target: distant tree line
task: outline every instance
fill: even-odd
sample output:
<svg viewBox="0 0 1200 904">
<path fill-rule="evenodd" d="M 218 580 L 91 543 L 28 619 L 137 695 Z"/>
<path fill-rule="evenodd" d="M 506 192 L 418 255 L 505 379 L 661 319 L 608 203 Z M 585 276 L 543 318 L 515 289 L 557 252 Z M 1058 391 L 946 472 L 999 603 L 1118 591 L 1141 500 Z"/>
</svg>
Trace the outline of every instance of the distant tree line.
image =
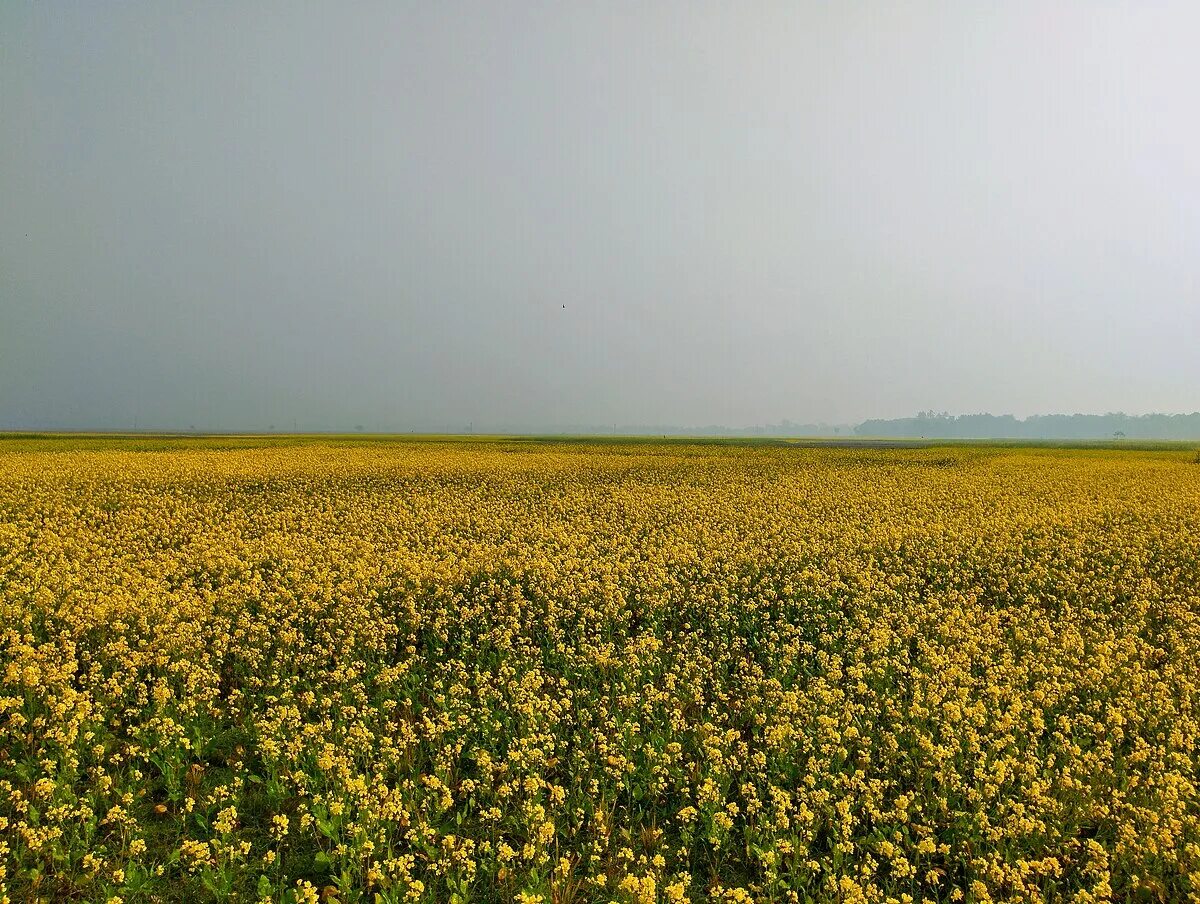
<svg viewBox="0 0 1200 904">
<path fill-rule="evenodd" d="M 853 428 L 856 435 L 876 437 L 923 437 L 977 439 L 1059 439 L 1070 440 L 1137 439 L 1182 440 L 1200 439 L 1200 413 L 1128 415 L 1123 413 L 1035 415 L 1022 419 L 1009 415 L 976 414 L 952 415 L 944 412 L 924 411 L 911 418 L 867 420 Z"/>
</svg>

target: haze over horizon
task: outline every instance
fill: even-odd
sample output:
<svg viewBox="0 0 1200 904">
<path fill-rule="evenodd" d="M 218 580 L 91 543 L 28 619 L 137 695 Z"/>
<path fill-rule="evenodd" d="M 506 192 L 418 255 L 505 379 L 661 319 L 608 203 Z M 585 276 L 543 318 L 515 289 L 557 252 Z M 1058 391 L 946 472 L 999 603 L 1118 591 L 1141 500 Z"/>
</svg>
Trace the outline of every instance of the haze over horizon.
<svg viewBox="0 0 1200 904">
<path fill-rule="evenodd" d="M 0 429 L 161 427 L 242 430 L 514 425 L 852 423 L 934 410 L 1004 414 L 1193 412 L 1200 408 L 1200 135 L 1194 113 L 1200 7 L 1184 3 L 647 4 L 208 5 L 13 3 L 0 14 Z"/>
</svg>

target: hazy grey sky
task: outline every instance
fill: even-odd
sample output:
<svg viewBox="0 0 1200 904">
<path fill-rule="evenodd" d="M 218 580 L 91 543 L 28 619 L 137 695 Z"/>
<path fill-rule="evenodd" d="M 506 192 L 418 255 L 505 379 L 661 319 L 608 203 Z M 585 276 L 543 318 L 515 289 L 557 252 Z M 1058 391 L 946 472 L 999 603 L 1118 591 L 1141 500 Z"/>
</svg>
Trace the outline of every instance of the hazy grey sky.
<svg viewBox="0 0 1200 904">
<path fill-rule="evenodd" d="M 19 3 L 0 4 L 0 426 L 80 426 L 323 427 L 614 423 L 732 424 L 910 415 L 920 408 L 1002 412 L 1194 410 L 1200 406 L 1200 10 L 1196 3 L 664 3 Z"/>
</svg>

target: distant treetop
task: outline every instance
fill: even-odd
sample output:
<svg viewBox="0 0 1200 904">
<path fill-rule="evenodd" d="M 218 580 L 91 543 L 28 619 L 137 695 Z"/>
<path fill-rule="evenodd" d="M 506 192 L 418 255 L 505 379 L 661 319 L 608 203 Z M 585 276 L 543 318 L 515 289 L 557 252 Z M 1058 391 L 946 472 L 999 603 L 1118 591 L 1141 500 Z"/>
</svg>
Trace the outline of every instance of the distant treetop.
<svg viewBox="0 0 1200 904">
<path fill-rule="evenodd" d="M 861 436 L 961 438 L 966 439 L 1057 439 L 1100 440 L 1118 438 L 1167 440 L 1200 439 L 1200 413 L 1128 415 L 1123 413 L 1034 415 L 1021 420 L 1011 415 L 973 414 L 953 415 L 931 411 L 920 411 L 915 417 L 895 419 L 869 419 L 855 427 L 855 433 Z"/>
</svg>

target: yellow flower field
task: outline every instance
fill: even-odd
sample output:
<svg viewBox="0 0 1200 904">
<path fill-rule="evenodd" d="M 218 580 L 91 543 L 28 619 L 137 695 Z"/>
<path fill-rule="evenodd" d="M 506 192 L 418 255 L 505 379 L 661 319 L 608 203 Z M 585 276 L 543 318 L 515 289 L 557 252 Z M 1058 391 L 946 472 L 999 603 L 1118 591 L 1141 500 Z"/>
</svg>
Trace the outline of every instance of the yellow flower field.
<svg viewBox="0 0 1200 904">
<path fill-rule="evenodd" d="M 1200 901 L 1200 467 L 1192 450 L 1122 451 L 952 447 L 921 449 L 805 448 L 763 444 L 330 440 L 0 440 L 0 897 L 7 901 L 638 902 Z"/>
</svg>

